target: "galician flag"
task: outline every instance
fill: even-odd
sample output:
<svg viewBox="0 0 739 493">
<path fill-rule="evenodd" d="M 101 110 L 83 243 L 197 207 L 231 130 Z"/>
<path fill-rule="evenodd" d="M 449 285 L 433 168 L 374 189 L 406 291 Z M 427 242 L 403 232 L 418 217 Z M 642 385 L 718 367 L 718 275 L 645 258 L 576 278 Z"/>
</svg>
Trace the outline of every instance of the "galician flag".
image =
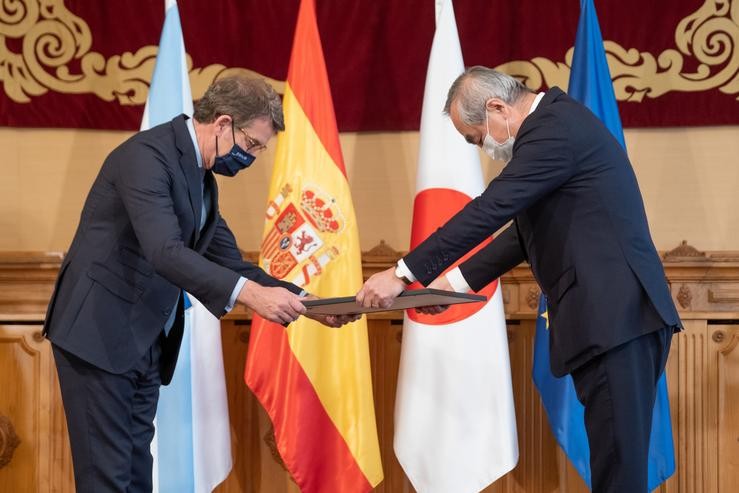
<svg viewBox="0 0 739 493">
<path fill-rule="evenodd" d="M 506 328 L 499 280 L 480 291 L 490 299 L 487 303 L 454 306 L 439 315 L 422 315 L 409 310 L 404 323 L 401 358 L 396 399 L 394 448 L 399 461 L 416 490 L 420 492 L 478 492 L 511 470 L 518 461 L 518 446 Z M 421 122 L 419 160 L 411 240 L 411 248 L 415 247 L 471 200 L 483 191 L 484 187 L 478 151 L 459 135 L 449 118 L 442 114 L 447 91 L 464 67 L 452 1 L 436 1 L 436 28 L 428 67 Z"/>
<path fill-rule="evenodd" d="M 191 492 L 210 492 L 228 476 L 232 466 L 230 431 L 219 321 L 193 297 L 184 293 L 186 304 L 184 334 L 174 375 L 170 385 L 162 387 L 155 421 L 156 433 L 152 443 L 154 492 L 168 493 Z M 193 108 L 184 44 L 176 0 L 165 0 L 165 19 L 154 71 L 141 126 L 143 130 L 168 121 L 182 113 L 192 116 Z"/>
<path fill-rule="evenodd" d="M 369 491 L 383 479 L 374 412 L 366 320 L 362 319 L 339 329 L 329 328 L 304 317 L 286 327 L 254 317 L 244 378 L 272 419 L 277 447 L 285 465 L 303 493 L 334 492 L 351 493 Z M 362 284 L 361 258 L 356 220 L 340 146 L 328 79 L 316 21 L 314 0 L 303 0 L 300 5 L 284 97 L 286 131 L 278 137 L 274 169 L 271 182 L 259 265 L 273 276 L 302 286 L 307 292 L 323 297 L 342 296 L 358 291 Z"/>
</svg>

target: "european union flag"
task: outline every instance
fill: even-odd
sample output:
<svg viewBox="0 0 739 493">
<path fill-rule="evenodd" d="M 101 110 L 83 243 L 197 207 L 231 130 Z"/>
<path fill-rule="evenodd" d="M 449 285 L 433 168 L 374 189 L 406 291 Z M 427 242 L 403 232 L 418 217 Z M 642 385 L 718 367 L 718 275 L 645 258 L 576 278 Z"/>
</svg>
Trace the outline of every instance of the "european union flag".
<svg viewBox="0 0 739 493">
<path fill-rule="evenodd" d="M 533 377 L 534 382 L 538 389 L 555 438 L 587 485 L 591 488 L 590 466 L 589 462 L 590 454 L 584 419 L 584 408 L 577 398 L 573 381 L 570 374 L 558 379 L 551 373 L 549 351 L 548 315 L 546 297 L 542 295 L 539 302 L 534 348 Z"/>
<path fill-rule="evenodd" d="M 533 372 L 533 379 L 540 393 L 554 436 L 587 485 L 591 488 L 591 479 L 589 461 L 589 449 L 584 420 L 584 408 L 578 400 L 571 375 L 559 379 L 552 375 L 549 364 L 548 327 L 547 322 L 546 299 L 542 295 L 539 307 L 539 316 L 537 320 Z M 578 25 L 568 91 L 570 96 L 586 105 L 594 114 L 600 118 L 625 149 L 624 137 L 593 0 L 581 0 L 581 13 Z M 649 491 L 653 490 L 675 472 L 674 448 L 666 380 L 664 373 L 658 382 L 649 447 L 648 480 Z"/>
</svg>

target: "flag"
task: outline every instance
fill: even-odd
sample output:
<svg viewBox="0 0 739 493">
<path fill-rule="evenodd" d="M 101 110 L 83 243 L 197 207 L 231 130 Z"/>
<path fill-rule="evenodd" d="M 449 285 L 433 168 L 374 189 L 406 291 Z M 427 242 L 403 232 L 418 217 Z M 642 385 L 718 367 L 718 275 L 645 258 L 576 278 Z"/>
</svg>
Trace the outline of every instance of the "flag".
<svg viewBox="0 0 739 493">
<path fill-rule="evenodd" d="M 554 436 L 587 485 L 591 488 L 591 479 L 589 459 L 590 455 L 584 420 L 584 408 L 577 398 L 572 376 L 557 378 L 551 374 L 549 362 L 548 328 L 546 318 L 546 299 L 542 296 L 537 320 L 533 375 L 534 382 L 539 390 Z M 581 13 L 578 25 L 568 91 L 570 96 L 586 105 L 606 126 L 625 149 L 624 137 L 593 0 L 581 0 Z M 675 472 L 674 449 L 666 378 L 663 372 L 658 382 L 649 446 L 648 473 L 648 487 L 650 492 Z"/>
<path fill-rule="evenodd" d="M 227 477 L 232 466 L 230 431 L 219 321 L 195 298 L 185 293 L 185 327 L 175 372 L 170 385 L 161 388 L 155 423 L 155 436 L 152 443 L 153 467 L 153 491 L 162 493 L 197 492 L 210 492 Z M 154 71 L 141 126 L 143 130 L 168 121 L 182 113 L 192 116 L 193 108 L 184 44 L 176 0 L 165 0 L 165 19 Z"/>
<path fill-rule="evenodd" d="M 516 466 L 519 457 L 506 328 L 499 280 L 480 291 L 490 298 L 486 303 L 454 306 L 439 315 L 424 315 L 408 310 L 404 321 L 401 356 L 396 399 L 394 449 L 400 463 L 415 489 L 420 492 L 478 492 Z M 446 0 L 436 4 L 436 26 L 427 73 L 421 121 L 419 159 L 410 248 L 416 246 L 484 190 L 479 154 L 473 146 L 469 146 L 442 112 L 447 91 L 464 67 L 452 1 Z"/>
<path fill-rule="evenodd" d="M 286 328 L 255 316 L 252 327 L 244 378 L 272 420 L 277 448 L 286 467 L 303 493 L 333 491 L 351 493 L 369 491 L 383 479 L 374 411 L 366 318 L 337 329 L 328 328 L 303 316 Z M 362 284 L 361 257 L 357 225 L 340 146 L 328 79 L 317 26 L 314 0 L 303 0 L 300 5 L 283 101 L 286 130 L 278 138 L 259 264 L 272 276 L 292 282 L 320 297 L 340 296 L 358 291 Z"/>
</svg>

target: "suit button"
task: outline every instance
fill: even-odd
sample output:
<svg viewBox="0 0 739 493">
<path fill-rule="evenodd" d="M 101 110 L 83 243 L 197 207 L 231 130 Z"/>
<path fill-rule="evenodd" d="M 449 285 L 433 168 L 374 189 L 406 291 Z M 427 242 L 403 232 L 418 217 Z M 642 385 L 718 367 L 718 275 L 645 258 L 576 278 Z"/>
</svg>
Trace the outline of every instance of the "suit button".
<svg viewBox="0 0 739 493">
<path fill-rule="evenodd" d="M 172 310 L 170 309 L 165 309 L 167 310 L 163 310 L 162 313 L 167 316 L 169 316 L 171 314 Z"/>
</svg>

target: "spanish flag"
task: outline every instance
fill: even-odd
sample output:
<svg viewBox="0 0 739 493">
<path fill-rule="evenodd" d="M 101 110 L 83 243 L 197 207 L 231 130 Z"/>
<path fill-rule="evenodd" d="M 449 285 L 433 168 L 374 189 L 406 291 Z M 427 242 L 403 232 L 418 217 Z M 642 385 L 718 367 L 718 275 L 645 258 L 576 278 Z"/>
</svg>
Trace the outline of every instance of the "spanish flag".
<svg viewBox="0 0 739 493">
<path fill-rule="evenodd" d="M 366 492 L 376 486 L 383 478 L 374 412 L 366 320 L 362 319 L 338 329 L 329 328 L 303 317 L 286 328 L 255 316 L 252 328 L 244 378 L 273 421 L 277 446 L 285 465 L 302 492 Z M 286 131 L 278 137 L 274 170 L 270 186 L 260 264 L 270 275 L 292 282 L 321 297 L 344 296 L 357 292 L 362 284 L 361 260 L 357 225 L 339 142 L 331 95 L 316 21 L 314 0 L 303 0 L 300 6 L 284 98 Z"/>
</svg>

